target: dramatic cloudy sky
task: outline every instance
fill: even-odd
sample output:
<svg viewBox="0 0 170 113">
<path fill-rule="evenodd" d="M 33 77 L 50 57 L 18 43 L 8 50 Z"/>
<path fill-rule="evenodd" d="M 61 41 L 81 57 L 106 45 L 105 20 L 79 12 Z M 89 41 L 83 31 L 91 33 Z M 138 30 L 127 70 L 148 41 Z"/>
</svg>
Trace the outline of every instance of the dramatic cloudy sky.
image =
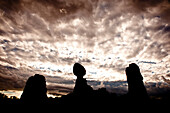
<svg viewBox="0 0 170 113">
<path fill-rule="evenodd" d="M 76 77 L 72 73 L 72 68 L 75 62 L 78 62 L 85 66 L 87 73 L 85 77 L 90 85 L 95 89 L 102 87 L 106 87 L 110 91 L 118 93 L 126 92 L 127 90 L 126 76 L 124 70 L 130 63 L 134 63 L 138 64 L 141 70 L 148 92 L 153 93 L 157 93 L 170 91 L 170 19 L 170 0 L 0 0 L 0 89 L 9 94 L 16 94 L 15 90 L 22 90 L 28 77 L 33 75 L 36 73 L 43 74 L 46 78 L 49 92 L 55 94 L 66 94 L 73 89 Z"/>
</svg>

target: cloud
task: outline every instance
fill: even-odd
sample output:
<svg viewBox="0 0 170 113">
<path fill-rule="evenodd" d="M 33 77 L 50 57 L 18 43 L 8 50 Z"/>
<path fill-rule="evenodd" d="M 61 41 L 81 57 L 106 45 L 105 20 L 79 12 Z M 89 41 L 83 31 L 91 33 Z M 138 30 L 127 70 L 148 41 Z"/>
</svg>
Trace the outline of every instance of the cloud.
<svg viewBox="0 0 170 113">
<path fill-rule="evenodd" d="M 154 83 L 150 82 L 150 83 L 145 84 L 145 86 L 149 95 L 156 95 L 167 94 L 169 92 L 170 88 L 170 86 L 166 83 L 160 82 Z"/>
<path fill-rule="evenodd" d="M 17 10 L 21 7 L 18 7 L 21 1 L 22 0 L 18 0 L 14 1 L 12 0 L 5 1 L 7 0 L 2 0 L 0 3 L 0 5 L 1 9 L 8 12 L 8 11 Z"/>
<path fill-rule="evenodd" d="M 0 65 L 1 69 L 0 74 L 0 85 L 1 83 L 0 87 L 1 91 L 3 89 L 9 90 L 8 89 L 14 90 L 15 89 L 21 89 L 25 86 L 25 82 L 26 78 L 30 76 L 28 72 L 26 73 L 21 72 L 24 70 L 21 71 L 13 67 L 8 66 L 4 66 Z"/>
<path fill-rule="evenodd" d="M 69 84 L 67 85 L 73 85 L 74 83 L 74 81 L 72 80 L 62 78 L 64 77 L 55 76 L 51 76 L 47 75 L 49 76 L 44 76 L 46 77 L 46 81 L 50 83 L 50 84 L 52 83 L 63 84 L 67 84 L 65 85 Z"/>
<path fill-rule="evenodd" d="M 137 0 L 133 1 L 134 0 L 129 0 L 131 5 L 134 6 L 137 12 L 146 12 L 147 15 L 147 12 L 149 17 L 149 15 L 152 16 L 158 16 L 162 18 L 163 20 L 164 21 L 169 23 L 169 21 L 170 15 L 169 17 L 168 13 L 170 10 L 170 4 L 169 0 L 156 0 L 158 1 L 152 0 L 146 0 L 148 1 L 144 0 L 146 1 Z"/>
<path fill-rule="evenodd" d="M 166 77 L 162 76 L 163 80 L 167 83 L 170 84 L 170 80 L 165 78 Z M 168 75 L 167 74 L 167 76 L 168 76 Z"/>
<path fill-rule="evenodd" d="M 16 90 L 20 91 L 24 89 L 25 85 L 26 82 L 29 77 L 34 75 L 36 73 L 42 74 L 43 73 L 39 70 L 35 71 L 22 68 L 18 69 L 13 67 L 8 66 L 4 66 L 0 65 L 1 70 L 0 71 L 0 90 L 5 90 L 7 91 L 12 90 Z M 44 73 L 45 78 L 46 78 L 48 93 L 54 93 L 54 92 L 62 95 L 66 95 L 67 94 L 73 90 L 73 86 L 74 84 L 73 80 L 63 78 L 63 77 L 56 76 L 52 76 L 46 75 Z M 14 95 L 16 95 L 15 93 Z M 18 97 L 18 94 L 17 95 Z"/>
<path fill-rule="evenodd" d="M 2 69 L 4 74 L 6 70 L 8 76 L 11 72 L 17 79 L 6 79 L 2 82 L 10 80 L 23 79 L 20 68 L 27 70 L 25 74 L 31 70 L 30 75 L 32 75 L 38 70 L 42 73 L 52 76 L 58 76 L 55 78 L 48 78 L 49 82 L 56 82 L 65 84 L 74 84 L 70 80 L 75 77 L 69 76 L 72 71 L 72 66 L 75 62 L 79 62 L 86 66 L 87 65 L 88 77 L 94 80 L 105 81 L 124 80 L 126 79 L 124 71 L 128 64 L 133 62 L 138 64 L 140 66 L 142 73 L 145 77 L 144 79 L 148 82 L 162 81 L 162 75 L 166 75 L 169 69 L 168 65 L 169 65 L 170 36 L 169 29 L 169 0 L 142 0 L 144 1 L 138 0 L 94 0 L 44 0 L 15 0 L 17 1 L 9 0 L 1 0 L 0 3 L 0 59 L 2 66 L 10 66 L 20 70 L 14 70 L 12 71 L 4 67 Z M 22 78 L 17 78 L 20 74 Z M 2 73 L 3 77 L 9 77 L 4 75 Z M 145 62 L 155 62 L 153 63 L 147 63 Z"/>
</svg>

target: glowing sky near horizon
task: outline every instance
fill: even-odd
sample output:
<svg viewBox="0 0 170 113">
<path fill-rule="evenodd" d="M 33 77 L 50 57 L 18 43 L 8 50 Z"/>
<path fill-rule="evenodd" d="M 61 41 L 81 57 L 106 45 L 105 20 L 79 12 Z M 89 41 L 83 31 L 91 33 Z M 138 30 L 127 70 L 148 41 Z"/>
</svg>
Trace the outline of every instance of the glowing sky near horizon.
<svg viewBox="0 0 170 113">
<path fill-rule="evenodd" d="M 151 0 L 147 1 L 135 0 L 137 1 L 129 0 L 60 0 L 39 0 L 23 0 L 11 1 L 10 4 L 3 0 L 0 3 L 0 62 L 2 66 L 10 66 L 25 72 L 32 70 L 32 73 L 39 71 L 41 74 L 60 77 L 66 80 L 72 80 L 76 78 L 72 73 L 73 63 L 78 62 L 85 66 L 87 73 L 85 77 L 89 80 L 100 81 L 126 81 L 125 68 L 131 63 L 137 63 L 139 66 L 144 77 L 144 82 L 163 82 L 169 79 L 170 69 L 170 22 L 169 20 L 170 4 L 168 0 L 161 0 L 157 1 Z M 5 77 L 2 71 L 0 76 Z M 46 81 L 51 85 L 50 81 Z M 57 84 L 65 84 L 63 83 L 56 83 Z M 11 72 L 12 74 L 16 72 Z"/>
</svg>

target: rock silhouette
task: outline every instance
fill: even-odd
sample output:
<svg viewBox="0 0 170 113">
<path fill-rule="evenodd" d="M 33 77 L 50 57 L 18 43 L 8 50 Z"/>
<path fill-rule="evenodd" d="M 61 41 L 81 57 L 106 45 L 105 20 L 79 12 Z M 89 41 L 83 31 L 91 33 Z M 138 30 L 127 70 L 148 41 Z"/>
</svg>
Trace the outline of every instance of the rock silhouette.
<svg viewBox="0 0 170 113">
<path fill-rule="evenodd" d="M 86 73 L 86 71 L 84 67 L 80 64 L 79 63 L 75 63 L 73 67 L 73 72 L 76 77 L 77 75 L 77 78 L 73 92 L 75 95 L 81 96 L 85 95 L 83 96 L 87 96 L 91 95 L 91 94 L 93 91 L 92 87 L 87 84 L 87 80 L 84 78 L 83 77 Z"/>
<path fill-rule="evenodd" d="M 21 96 L 21 101 L 24 103 L 30 103 L 34 104 L 39 103 L 45 103 L 47 100 L 47 96 L 46 92 L 47 94 L 46 82 L 45 77 L 42 75 L 36 74 L 33 76 L 29 77 L 29 78 L 26 83 L 25 87 Z"/>
<path fill-rule="evenodd" d="M 148 95 L 145 87 L 143 82 L 143 78 L 140 72 L 140 70 L 138 66 L 134 63 L 133 63 L 128 66 L 130 67 L 127 67 L 125 71 L 126 71 L 127 80 L 128 86 L 128 95 L 130 99 L 138 101 L 141 100 L 139 101 L 144 101 L 148 100 Z"/>
<path fill-rule="evenodd" d="M 122 103 L 126 103 L 126 106 L 133 107 L 131 106 L 140 105 L 150 105 L 147 103 L 151 100 L 149 98 L 143 82 L 143 78 L 140 72 L 140 71 L 139 67 L 134 63 L 128 65 L 130 66 L 126 68 L 125 72 L 126 72 L 128 87 L 128 93 L 124 95 L 119 96 L 115 93 L 111 93 L 106 90 L 106 88 L 99 88 L 98 90 L 94 90 L 91 86 L 87 84 L 87 79 L 83 78 L 86 74 L 86 70 L 81 64 L 77 63 L 75 63 L 73 67 L 73 72 L 75 76 L 77 76 L 76 82 L 74 87 L 73 92 L 66 95 L 64 95 L 60 98 L 48 98 L 47 95 L 46 80 L 44 76 L 42 75 L 36 74 L 33 76 L 29 77 L 27 81 L 24 89 L 20 99 L 12 98 L 14 99 L 9 99 L 3 95 L 0 95 L 1 100 L 0 103 L 9 103 L 16 104 L 14 103 L 23 104 L 49 104 L 66 105 L 64 104 L 78 106 L 80 105 L 85 106 L 88 102 L 88 105 L 95 105 L 110 106 L 108 105 L 117 106 L 122 106 Z M 168 103 L 168 100 L 163 102 Z M 158 103 L 159 105 L 159 101 L 157 101 Z"/>
</svg>

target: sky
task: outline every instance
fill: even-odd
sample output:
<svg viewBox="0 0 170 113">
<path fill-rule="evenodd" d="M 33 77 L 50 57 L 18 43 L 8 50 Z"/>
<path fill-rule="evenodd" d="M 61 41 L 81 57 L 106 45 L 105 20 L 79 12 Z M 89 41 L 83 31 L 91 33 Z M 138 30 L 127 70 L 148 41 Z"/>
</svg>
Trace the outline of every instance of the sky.
<svg viewBox="0 0 170 113">
<path fill-rule="evenodd" d="M 127 85 L 125 72 L 125 68 L 131 63 L 136 63 L 139 67 L 144 78 L 144 82 L 148 92 L 151 94 L 164 93 L 170 91 L 170 14 L 170 0 L 1 0 L 0 3 L 0 88 L 1 92 L 11 95 L 11 94 L 19 96 L 21 94 L 27 79 L 37 73 L 45 76 L 46 78 L 48 93 L 55 95 L 65 95 L 73 90 L 76 78 L 72 72 L 74 63 L 79 62 L 85 67 L 87 72 L 84 77 L 94 89 L 105 87 L 108 91 L 118 93 L 127 93 Z"/>
</svg>

